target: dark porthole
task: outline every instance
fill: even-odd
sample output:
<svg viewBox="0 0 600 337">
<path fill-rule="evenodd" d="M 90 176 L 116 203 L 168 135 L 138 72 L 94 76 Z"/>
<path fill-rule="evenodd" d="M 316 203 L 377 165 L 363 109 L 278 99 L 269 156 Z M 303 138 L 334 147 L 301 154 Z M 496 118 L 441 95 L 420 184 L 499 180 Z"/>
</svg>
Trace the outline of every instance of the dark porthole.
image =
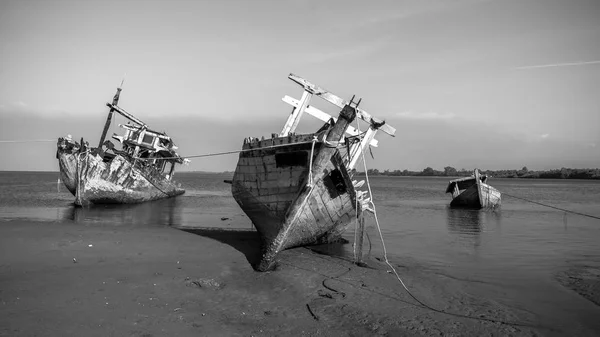
<svg viewBox="0 0 600 337">
<path fill-rule="evenodd" d="M 276 168 L 282 168 L 296 166 L 307 166 L 308 162 L 308 153 L 305 151 L 298 151 L 294 152 L 282 153 L 275 154 Z"/>
</svg>

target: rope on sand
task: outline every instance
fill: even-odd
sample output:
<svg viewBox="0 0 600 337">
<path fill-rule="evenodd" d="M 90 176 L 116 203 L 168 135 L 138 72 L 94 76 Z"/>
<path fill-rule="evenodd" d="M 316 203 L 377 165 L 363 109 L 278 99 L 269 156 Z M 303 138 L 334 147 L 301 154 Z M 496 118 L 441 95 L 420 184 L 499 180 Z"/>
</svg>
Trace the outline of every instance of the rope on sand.
<svg viewBox="0 0 600 337">
<path fill-rule="evenodd" d="M 405 288 L 412 298 L 414 299 L 425 308 L 438 313 L 458 317 L 503 324 L 514 326 L 545 329 L 553 331 L 557 331 L 554 329 L 549 327 L 517 322 L 510 322 L 498 319 L 465 315 L 446 311 L 434 308 L 426 304 L 419 300 Z M 362 291 L 368 291 L 380 295 L 384 297 L 398 300 L 410 304 L 402 299 L 384 292 L 369 287 L 363 283 L 359 285 L 355 284 L 348 280 L 340 278 L 343 275 L 353 270 L 353 267 L 348 267 L 348 270 L 336 276 L 330 276 L 318 273 L 326 277 L 323 281 L 323 286 L 327 289 L 343 296 L 341 297 L 346 297 L 346 293 L 335 289 L 330 286 L 325 285 L 324 281 L 328 280 L 335 281 L 351 286 Z M 318 255 L 325 255 L 334 259 L 341 259 L 348 262 L 352 261 L 340 257 L 328 255 L 312 249 L 308 248 L 311 252 L 316 253 L 317 257 L 327 261 L 332 261 Z M 299 269 L 302 269 L 308 272 L 314 272 L 316 270 L 303 268 L 293 264 L 282 261 L 279 262 Z"/>
<path fill-rule="evenodd" d="M 365 158 L 363 150 L 361 154 L 364 168 L 366 184 L 371 198 L 370 205 L 372 206 L 372 210 L 375 220 L 377 229 L 379 234 L 383 249 L 385 263 L 389 266 L 399 282 L 407 293 L 417 302 L 424 307 L 432 311 L 453 316 L 497 323 L 507 324 L 513 326 L 524 326 L 529 327 L 529 325 L 522 323 L 511 322 L 483 317 L 478 317 L 449 312 L 444 310 L 434 308 L 420 300 L 414 295 L 412 293 L 405 284 L 396 270 L 389 261 L 387 255 L 387 251 L 380 226 L 378 219 L 375 205 L 373 201 L 373 195 L 371 190 Z"/>
<path fill-rule="evenodd" d="M 317 321 L 319 321 L 318 315 L 317 317 L 315 314 L 310 307 L 308 303 L 307 302 L 306 306 L 309 312 L 313 318 Z"/>
</svg>

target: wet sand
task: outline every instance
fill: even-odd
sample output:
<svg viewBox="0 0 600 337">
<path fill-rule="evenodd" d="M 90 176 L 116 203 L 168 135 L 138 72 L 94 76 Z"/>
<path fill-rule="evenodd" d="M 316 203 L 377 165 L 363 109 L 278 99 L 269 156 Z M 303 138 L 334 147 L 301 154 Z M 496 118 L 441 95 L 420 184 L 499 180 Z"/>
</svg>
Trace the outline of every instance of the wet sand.
<svg viewBox="0 0 600 337">
<path fill-rule="evenodd" d="M 358 267 L 346 260 L 318 253 L 318 249 L 299 248 L 282 252 L 277 270 L 265 273 L 255 272 L 251 266 L 258 256 L 258 238 L 253 231 L 186 231 L 165 227 L 124 228 L 107 225 L 19 221 L 0 222 L 0 336 L 369 336 L 373 335 L 390 336 L 418 335 L 433 336 L 529 336 L 594 335 L 594 327 L 575 325 L 570 326 L 545 321 L 529 310 L 494 300 L 497 289 L 480 286 L 475 291 L 469 279 L 459 279 L 426 270 L 406 259 L 396 266 L 404 281 L 414 294 L 429 305 L 457 315 L 439 313 L 423 307 L 410 298 L 384 263 L 374 258 L 367 260 L 369 268 Z M 460 315 L 480 317 L 485 320 L 466 318 Z"/>
<path fill-rule="evenodd" d="M 599 306 L 600 306 L 600 267 L 596 267 L 587 265 L 577 265 L 564 272 L 558 273 L 557 280 L 566 287 L 574 291 Z"/>
</svg>

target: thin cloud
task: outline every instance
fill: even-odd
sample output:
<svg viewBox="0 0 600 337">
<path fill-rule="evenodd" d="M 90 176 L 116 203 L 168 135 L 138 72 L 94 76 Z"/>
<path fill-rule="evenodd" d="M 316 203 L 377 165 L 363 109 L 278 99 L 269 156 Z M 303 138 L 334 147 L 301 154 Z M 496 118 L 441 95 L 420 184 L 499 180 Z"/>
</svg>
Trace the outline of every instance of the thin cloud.
<svg viewBox="0 0 600 337">
<path fill-rule="evenodd" d="M 539 138 L 545 139 L 549 137 L 551 135 L 549 134 L 543 134 L 539 136 L 541 137 Z"/>
<path fill-rule="evenodd" d="M 453 119 L 456 115 L 453 113 L 439 113 L 435 112 L 417 113 L 413 111 L 407 111 L 401 112 L 396 114 L 395 116 L 400 118 L 418 120 L 446 120 Z"/>
<path fill-rule="evenodd" d="M 53 116 L 65 114 L 74 114 L 73 112 L 63 109 L 57 106 L 39 106 L 31 104 L 21 101 L 16 101 L 10 102 L 4 104 L 0 104 L 0 115 L 9 115 L 17 113 L 22 115 L 41 116 Z"/>
<path fill-rule="evenodd" d="M 21 112 L 30 108 L 30 106 L 26 103 L 22 101 L 15 101 L 11 102 L 0 104 L 0 113 L 4 113 Z"/>
<path fill-rule="evenodd" d="M 390 36 L 383 36 L 375 40 L 356 45 L 350 48 L 348 47 L 334 50 L 319 52 L 308 52 L 300 55 L 303 60 L 309 63 L 321 63 L 330 61 L 350 58 L 355 57 L 363 57 L 377 52 L 388 45 L 391 38 Z"/>
<path fill-rule="evenodd" d="M 490 1 L 492 0 L 464 0 L 458 1 L 449 2 L 445 1 L 429 2 L 415 2 L 415 6 L 411 8 L 404 5 L 400 5 L 394 10 L 388 11 L 383 13 L 379 16 L 375 16 L 365 19 L 356 20 L 358 21 L 352 25 L 356 29 L 362 29 L 366 27 L 397 22 L 417 16 L 434 12 L 437 12 L 462 6 L 476 4 Z"/>
<path fill-rule="evenodd" d="M 579 66 L 596 64 L 600 64 L 600 60 L 594 60 L 592 61 L 582 61 L 578 62 L 560 63 L 551 64 L 535 65 L 526 66 L 518 67 L 512 69 L 519 70 L 533 69 L 544 68 L 558 67 Z"/>
</svg>

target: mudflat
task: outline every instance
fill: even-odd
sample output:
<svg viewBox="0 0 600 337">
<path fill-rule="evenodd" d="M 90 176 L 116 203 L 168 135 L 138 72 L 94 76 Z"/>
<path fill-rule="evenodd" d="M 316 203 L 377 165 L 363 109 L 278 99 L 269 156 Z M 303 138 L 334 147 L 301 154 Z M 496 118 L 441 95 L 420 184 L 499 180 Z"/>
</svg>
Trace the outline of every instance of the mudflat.
<svg viewBox="0 0 600 337">
<path fill-rule="evenodd" d="M 275 271 L 260 273 L 253 270 L 252 265 L 260 253 L 258 235 L 252 231 L 185 231 L 162 226 L 129 228 L 107 224 L 83 224 L 58 222 L 8 221 L 0 223 L 0 336 L 368 336 L 372 335 L 393 336 L 415 335 L 440 336 L 494 336 L 501 335 L 532 336 L 563 335 L 568 332 L 580 335 L 594 335 L 594 328 L 564 325 L 545 321 L 528 310 L 507 305 L 471 290 L 470 280 L 460 280 L 426 270 L 407 259 L 394 266 L 411 292 L 428 305 L 445 313 L 426 308 L 410 297 L 387 265 L 378 256 L 367 260 L 368 267 L 358 267 L 350 261 L 319 253 L 319 249 L 300 248 L 283 251 Z"/>
</svg>

